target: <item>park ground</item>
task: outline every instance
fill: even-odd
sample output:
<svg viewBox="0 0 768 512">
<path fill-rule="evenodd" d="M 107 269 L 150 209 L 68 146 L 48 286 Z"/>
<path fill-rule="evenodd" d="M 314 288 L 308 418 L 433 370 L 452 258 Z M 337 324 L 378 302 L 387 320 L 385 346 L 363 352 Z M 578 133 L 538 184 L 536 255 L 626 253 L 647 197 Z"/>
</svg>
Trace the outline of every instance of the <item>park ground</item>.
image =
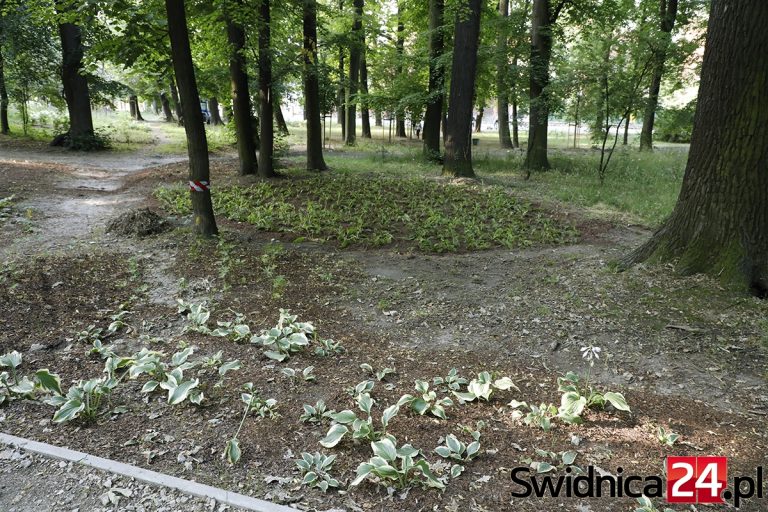
<svg viewBox="0 0 768 512">
<path fill-rule="evenodd" d="M 596 181 L 596 154 L 585 142 L 574 149 L 566 138 L 554 140 L 551 156 L 555 170 L 523 179 L 520 150 L 501 151 L 492 133 L 481 134 L 475 152 L 477 181 L 441 179 L 439 168 L 421 162 L 418 141 L 375 139 L 347 149 L 331 136 L 325 157 L 332 171 L 318 175 L 302 171 L 302 127 L 293 125 L 279 156 L 282 178 L 269 183 L 237 176 L 237 162 L 224 129 L 210 128 L 212 181 L 221 234 L 216 241 L 199 240 L 192 233 L 183 186 L 187 170 L 181 129 L 154 121 L 140 123 L 104 116 L 117 143 L 111 152 L 82 154 L 51 148 L 36 139 L 0 137 L 0 354 L 15 350 L 23 354 L 23 375 L 45 367 L 61 376 L 62 386 L 102 375 L 104 359 L 90 351 L 96 338 L 118 355 L 136 354 L 143 346 L 169 355 L 192 346 L 195 358 L 222 351 L 224 360 L 239 359 L 241 369 L 227 373 L 221 386 L 202 375 L 206 398 L 201 405 L 167 405 L 164 393 L 141 394 L 144 379 L 122 381 L 95 421 L 51 422 L 55 409 L 39 400 L 16 400 L 0 410 L 0 431 L 110 458 L 308 510 L 585 511 L 635 510 L 639 505 L 632 499 L 512 498 L 511 468 L 551 463 L 563 475 L 562 453 L 572 452 L 575 467 L 595 466 L 600 472 L 663 476 L 663 459 L 670 455 L 728 456 L 730 475 L 748 475 L 766 464 L 768 400 L 768 307 L 764 301 L 727 290 L 708 277 L 678 277 L 671 267 L 642 265 L 620 273 L 615 262 L 646 240 L 673 207 L 685 165 L 686 147 L 667 146 L 648 156 L 620 147 L 603 187 Z M 470 379 L 485 371 L 510 378 L 520 390 L 495 391 L 490 400 L 447 407 L 447 421 L 401 409 L 388 430 L 400 442 L 418 447 L 447 484 L 444 492 L 426 488 L 395 489 L 369 482 L 346 491 L 357 465 L 371 457 L 369 445 L 345 440 L 330 450 L 319 445 L 330 425 L 301 422 L 302 406 L 323 400 L 330 410 L 357 409 L 346 389 L 371 378 L 375 417 L 405 393 L 414 393 L 414 381 L 446 376 L 451 369 Z M 253 334 L 276 325 L 281 307 L 314 324 L 319 337 L 339 341 L 344 351 L 321 358 L 310 349 L 279 363 L 263 356 L 261 346 L 193 331 L 176 300 L 210 309 L 209 326 L 241 315 Z M 548 432 L 515 419 L 511 400 L 560 405 L 557 378 L 570 371 L 589 378 L 596 390 L 622 392 L 632 410 L 588 409 L 580 426 L 555 421 Z M 277 419 L 248 416 L 240 433 L 241 461 L 231 466 L 222 456 L 225 444 L 236 433 L 242 417 L 241 386 L 250 381 L 262 398 L 277 400 Z M 451 433 L 468 442 L 467 430 L 481 431 L 481 452 L 456 479 L 447 478 L 448 465 L 433 450 Z M 339 455 L 332 471 L 343 492 L 304 487 L 294 459 L 314 451 Z M 106 226 L 131 227 L 124 213 L 147 207 L 164 218 L 147 236 L 129 236 Z M 592 368 L 581 356 L 583 346 L 601 347 L 600 358 Z M 658 440 L 659 426 L 681 436 L 671 447 Z M 743 501 L 741 510 L 767 510 L 768 500 Z M 125 325 L 110 334 L 106 328 L 121 310 Z M 0 483 L 0 509 L 12 510 L 7 491 Z M 6 474 L 18 458 L 10 452 L 0 463 Z M 70 480 L 78 490 L 99 477 Z M 315 380 L 307 382 L 299 374 L 312 365 Z M 367 363 L 382 380 L 359 367 Z"/>
</svg>

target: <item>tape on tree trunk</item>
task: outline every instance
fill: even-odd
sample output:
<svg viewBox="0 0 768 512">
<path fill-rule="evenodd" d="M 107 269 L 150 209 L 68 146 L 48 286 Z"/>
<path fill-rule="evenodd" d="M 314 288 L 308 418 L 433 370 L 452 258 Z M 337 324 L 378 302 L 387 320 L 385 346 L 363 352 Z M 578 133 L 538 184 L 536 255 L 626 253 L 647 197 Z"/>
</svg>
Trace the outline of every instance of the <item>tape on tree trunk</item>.
<svg viewBox="0 0 768 512">
<path fill-rule="evenodd" d="M 191 191 L 198 192 L 205 192 L 210 190 L 210 181 L 189 181 L 189 186 Z"/>
</svg>

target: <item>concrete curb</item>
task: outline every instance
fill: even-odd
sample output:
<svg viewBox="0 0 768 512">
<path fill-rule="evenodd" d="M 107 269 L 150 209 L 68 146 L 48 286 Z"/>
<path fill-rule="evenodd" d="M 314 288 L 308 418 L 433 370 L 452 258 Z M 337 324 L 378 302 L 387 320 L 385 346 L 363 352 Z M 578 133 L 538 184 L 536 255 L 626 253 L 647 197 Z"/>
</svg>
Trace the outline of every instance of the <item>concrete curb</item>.
<svg viewBox="0 0 768 512">
<path fill-rule="evenodd" d="M 53 458 L 67 461 L 134 479 L 151 485 L 168 487 L 193 496 L 213 499 L 220 503 L 256 512 L 296 512 L 296 509 L 272 503 L 222 489 L 148 470 L 135 466 L 90 455 L 85 453 L 0 433 L 0 444 L 10 445 L 22 450 Z"/>
</svg>

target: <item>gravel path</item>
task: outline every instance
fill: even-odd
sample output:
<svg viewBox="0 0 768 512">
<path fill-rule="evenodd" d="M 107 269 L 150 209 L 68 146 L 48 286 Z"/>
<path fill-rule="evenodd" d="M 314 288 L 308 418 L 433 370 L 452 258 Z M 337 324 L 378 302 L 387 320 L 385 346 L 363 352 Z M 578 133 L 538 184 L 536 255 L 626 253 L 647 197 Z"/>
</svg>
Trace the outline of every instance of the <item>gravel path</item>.
<svg viewBox="0 0 768 512">
<path fill-rule="evenodd" d="M 0 445 L 0 512 L 109 512 L 113 511 L 158 512 L 219 512 L 240 510 L 210 500 L 192 497 L 170 489 L 155 487 L 69 462 L 59 461 L 21 451 L 5 445 Z"/>
</svg>

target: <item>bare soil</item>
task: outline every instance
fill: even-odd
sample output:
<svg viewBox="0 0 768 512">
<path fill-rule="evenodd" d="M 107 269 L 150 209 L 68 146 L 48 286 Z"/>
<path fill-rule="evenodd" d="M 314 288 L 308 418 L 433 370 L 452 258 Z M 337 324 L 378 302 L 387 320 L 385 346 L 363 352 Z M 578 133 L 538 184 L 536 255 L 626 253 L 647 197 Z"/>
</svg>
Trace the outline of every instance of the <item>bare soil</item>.
<svg viewBox="0 0 768 512">
<path fill-rule="evenodd" d="M 158 208 L 150 194 L 155 185 L 184 179 L 185 163 L 157 162 L 150 155 L 134 155 L 133 165 L 118 166 L 113 155 L 81 155 L 16 146 L 7 160 L 8 140 L 0 140 L 0 198 L 16 193 L 18 216 L 0 223 L 0 259 L 6 261 L 0 274 L 0 352 L 22 350 L 25 374 L 46 367 L 60 374 L 64 383 L 99 376 L 104 363 L 74 336 L 91 324 L 106 328 L 110 311 L 129 303 L 131 328 L 107 339 L 115 352 L 128 355 L 143 345 L 172 354 L 182 342 L 196 347 L 196 354 L 209 355 L 221 349 L 227 359 L 240 359 L 244 368 L 228 375 L 224 388 L 208 387 L 204 406 L 168 406 L 163 396 L 140 394 L 142 382 L 128 381 L 118 388 L 108 407 L 126 406 L 128 412 L 104 414 L 95 424 L 52 424 L 53 408 L 36 401 L 17 401 L 0 411 L 0 428 L 5 432 L 120 460 L 309 510 L 584 511 L 635 510 L 630 499 L 514 498 L 510 470 L 538 457 L 533 450 L 578 451 L 576 465 L 595 465 L 605 472 L 663 476 L 663 459 L 669 455 L 730 456 L 730 475 L 751 474 L 766 461 L 768 400 L 765 301 L 732 294 L 706 278 L 679 278 L 667 268 L 642 266 L 617 274 L 610 263 L 649 236 L 647 229 L 583 220 L 582 238 L 572 245 L 434 256 L 391 249 L 342 251 L 330 246 L 284 243 L 270 274 L 265 267 L 265 247 L 281 236 L 221 220 L 222 243 L 195 240 L 184 219 L 169 219 L 175 229 L 137 240 L 104 233 L 108 219 L 136 207 Z M 414 488 L 404 493 L 367 483 L 347 492 L 322 493 L 302 486 L 293 461 L 303 451 L 339 454 L 333 474 L 348 483 L 357 465 L 371 455 L 368 447 L 346 441 L 333 450 L 323 450 L 318 443 L 328 429 L 299 422 L 302 406 L 322 399 L 333 409 L 355 408 L 345 389 L 367 378 L 359 364 L 396 369 L 396 373 L 373 388 L 379 411 L 413 389 L 414 380 L 444 375 L 454 366 L 466 378 L 486 369 L 511 377 L 522 390 L 500 393 L 488 403 L 449 407 L 448 422 L 403 411 L 393 420 L 391 434 L 423 450 L 431 463 L 440 460 L 433 450 L 444 436 L 483 420 L 482 453 L 444 492 Z M 281 365 L 264 358 L 256 346 L 184 331 L 185 321 L 176 311 L 175 298 L 212 304 L 212 320 L 229 320 L 240 311 L 256 333 L 275 324 L 279 308 L 287 308 L 345 346 L 344 354 L 325 358 L 300 353 Z M 558 403 L 557 377 L 568 371 L 587 372 L 579 349 L 590 344 L 603 348 L 592 378 L 597 388 L 624 392 L 633 412 L 590 411 L 583 426 L 555 425 L 549 433 L 512 421 L 509 400 Z M 239 386 L 252 381 L 265 398 L 277 398 L 281 415 L 276 421 L 248 418 L 241 434 L 242 462 L 230 467 L 220 455 L 240 422 Z M 303 368 L 314 365 L 317 382 L 307 383 L 283 376 L 281 367 Z M 214 178 L 236 175 L 235 160 L 225 155 L 214 162 Z M 673 448 L 664 447 L 654 438 L 659 424 L 682 435 Z M 768 501 L 752 499 L 740 510 L 768 510 Z M 285 285 L 276 290 L 273 275 L 284 276 Z"/>
</svg>

